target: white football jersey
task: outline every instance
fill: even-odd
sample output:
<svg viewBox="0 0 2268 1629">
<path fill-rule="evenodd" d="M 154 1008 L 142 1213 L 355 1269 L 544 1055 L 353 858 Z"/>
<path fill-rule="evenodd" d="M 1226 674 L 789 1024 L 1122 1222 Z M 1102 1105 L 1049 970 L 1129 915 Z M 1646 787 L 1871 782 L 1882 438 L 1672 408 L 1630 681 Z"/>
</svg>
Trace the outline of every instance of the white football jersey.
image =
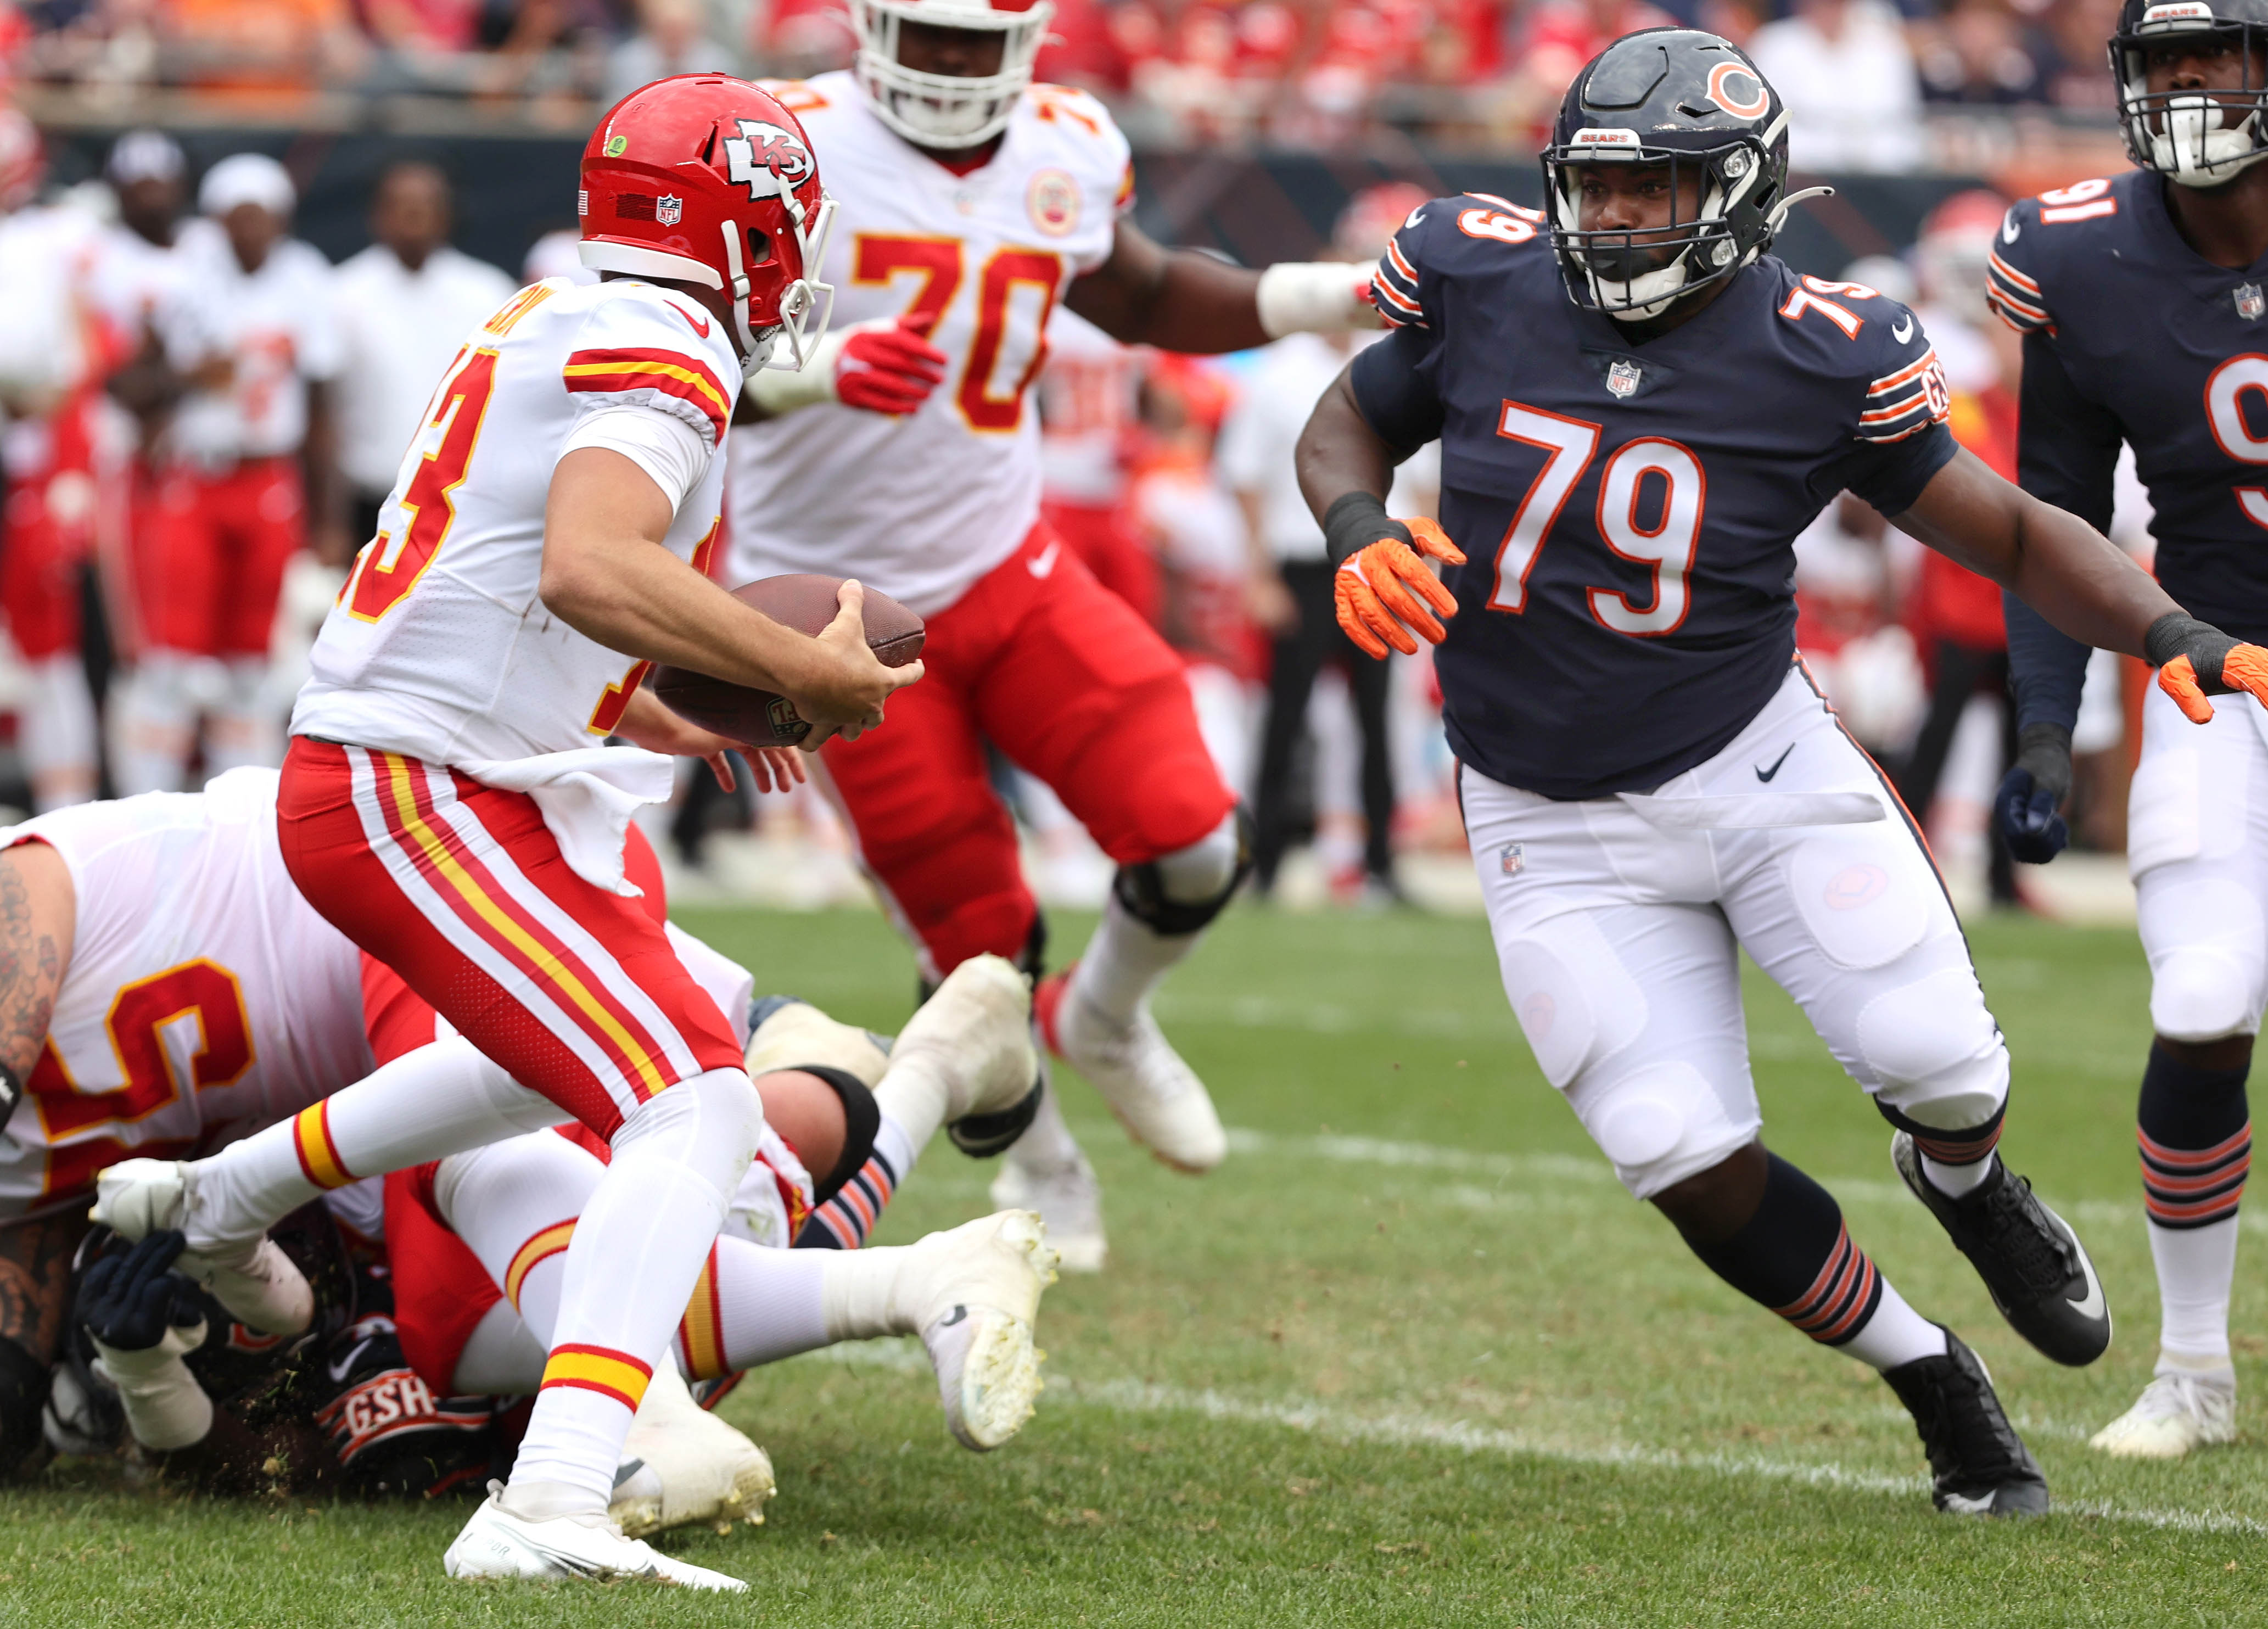
<svg viewBox="0 0 2268 1629">
<path fill-rule="evenodd" d="M 342 363 L 332 319 L 331 267 L 317 249 L 295 239 L 276 241 L 257 271 L 247 274 L 220 232 L 185 229 L 176 254 L 181 257 L 179 279 L 154 315 L 171 364 L 185 372 L 221 358 L 233 370 L 226 386 L 191 390 L 182 400 L 162 439 L 172 455 L 210 468 L 242 460 L 297 453 L 307 432 L 306 381 L 334 379 Z"/>
<path fill-rule="evenodd" d="M 660 416 L 671 434 L 697 442 L 702 458 L 665 542 L 704 572 L 719 523 L 722 461 L 714 456 L 741 384 L 741 366 L 724 327 L 692 299 L 630 279 L 577 287 L 556 278 L 524 288 L 468 339 L 433 394 L 379 520 L 311 652 L 312 676 L 294 706 L 291 732 L 398 752 L 442 764 L 514 759 L 600 744 L 617 722 L 644 667 L 554 617 L 539 598 L 546 499 L 555 464 L 594 415 Z"/>
<path fill-rule="evenodd" d="M 196 1158 L 293 1113 L 367 1074 L 373 1065 L 362 1010 L 361 953 L 306 904 L 285 872 L 276 830 L 276 771 L 248 767 L 216 778 L 202 794 L 152 794 L 59 810 L 0 833 L 0 846 L 42 840 L 64 859 L 77 897 L 74 940 L 44 1050 L 0 1141 L 0 1219 L 83 1204 L 98 1171 L 126 1157 Z"/>
<path fill-rule="evenodd" d="M 1037 518 L 1041 490 L 1040 430 L 1029 388 L 1043 361 L 1048 316 L 1071 281 L 1108 261 L 1130 181 L 1128 145 L 1101 103 L 1084 92 L 1043 85 L 1027 91 L 990 163 L 962 177 L 939 165 L 880 124 L 847 71 L 769 87 L 804 123 L 838 210 L 824 274 L 836 289 L 835 325 L 915 314 L 947 359 L 946 378 L 914 414 L 896 418 L 825 402 L 734 431 L 730 441 L 731 582 L 799 571 L 856 577 L 925 615 L 945 608 L 1013 552 Z"/>
</svg>

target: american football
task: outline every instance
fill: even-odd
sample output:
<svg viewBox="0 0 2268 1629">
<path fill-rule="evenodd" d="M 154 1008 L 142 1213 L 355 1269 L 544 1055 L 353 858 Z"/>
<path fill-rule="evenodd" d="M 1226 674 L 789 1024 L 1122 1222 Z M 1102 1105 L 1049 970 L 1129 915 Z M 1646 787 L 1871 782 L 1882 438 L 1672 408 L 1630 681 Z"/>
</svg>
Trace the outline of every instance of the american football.
<svg viewBox="0 0 2268 1629">
<path fill-rule="evenodd" d="M 775 692 L 740 686 L 681 667 L 665 666 L 657 671 L 652 684 L 657 697 L 686 719 L 732 739 L 755 745 L 793 746 L 804 740 L 811 729 L 788 698 Z M 821 634 L 837 613 L 837 595 L 844 579 L 820 573 L 792 573 L 751 581 L 732 591 L 735 597 L 780 623 L 813 637 Z M 901 667 L 918 658 L 926 638 L 923 620 L 878 589 L 865 588 L 863 617 L 868 646 L 885 667 Z"/>
</svg>

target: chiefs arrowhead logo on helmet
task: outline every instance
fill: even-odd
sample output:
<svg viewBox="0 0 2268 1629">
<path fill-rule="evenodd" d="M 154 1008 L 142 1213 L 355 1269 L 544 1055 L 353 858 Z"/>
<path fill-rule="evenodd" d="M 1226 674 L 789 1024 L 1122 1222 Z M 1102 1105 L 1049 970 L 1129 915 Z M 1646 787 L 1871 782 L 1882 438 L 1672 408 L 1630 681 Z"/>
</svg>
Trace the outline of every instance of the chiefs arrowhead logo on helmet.
<svg viewBox="0 0 2268 1629">
<path fill-rule="evenodd" d="M 724 141 L 730 180 L 748 184 L 752 199 L 775 195 L 780 189 L 771 178 L 792 189 L 814 173 L 816 162 L 799 136 L 779 125 L 765 121 L 742 118 L 737 122 L 742 136 Z"/>
</svg>

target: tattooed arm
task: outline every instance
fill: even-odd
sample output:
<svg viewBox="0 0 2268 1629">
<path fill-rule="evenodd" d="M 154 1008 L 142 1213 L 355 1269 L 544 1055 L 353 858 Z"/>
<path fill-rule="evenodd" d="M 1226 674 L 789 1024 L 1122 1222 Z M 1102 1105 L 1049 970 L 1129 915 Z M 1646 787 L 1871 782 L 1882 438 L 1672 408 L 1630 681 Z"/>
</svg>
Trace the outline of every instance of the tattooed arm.
<svg viewBox="0 0 2268 1629">
<path fill-rule="evenodd" d="M 59 853 L 46 843 L 31 841 L 0 851 L 0 1128 L 4 1128 L 24 1093 L 48 1036 L 56 996 L 70 959 L 75 925 L 75 895 L 69 871 Z"/>
</svg>

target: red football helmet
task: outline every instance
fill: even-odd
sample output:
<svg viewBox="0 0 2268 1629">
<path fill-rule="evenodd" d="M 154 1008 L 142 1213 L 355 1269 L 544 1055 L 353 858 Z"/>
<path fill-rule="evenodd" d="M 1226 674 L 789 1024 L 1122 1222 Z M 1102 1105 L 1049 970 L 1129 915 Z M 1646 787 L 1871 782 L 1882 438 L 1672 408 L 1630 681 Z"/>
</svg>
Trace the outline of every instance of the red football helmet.
<svg viewBox="0 0 2268 1629">
<path fill-rule="evenodd" d="M 832 304 L 832 287 L 817 281 L 835 206 L 822 188 L 813 149 L 795 117 L 763 90 L 740 78 L 708 74 L 679 76 L 651 83 L 623 99 L 603 117 L 586 144 L 581 166 L 579 258 L 590 269 L 694 283 L 731 292 L 738 343 L 750 368 L 770 365 L 799 370 L 825 331 Z M 789 357 L 772 364 L 773 343 L 784 333 Z"/>
</svg>

